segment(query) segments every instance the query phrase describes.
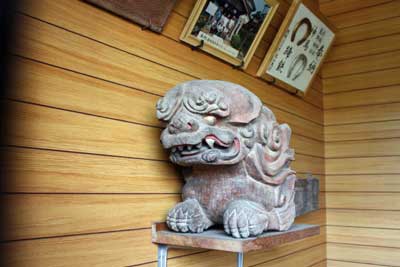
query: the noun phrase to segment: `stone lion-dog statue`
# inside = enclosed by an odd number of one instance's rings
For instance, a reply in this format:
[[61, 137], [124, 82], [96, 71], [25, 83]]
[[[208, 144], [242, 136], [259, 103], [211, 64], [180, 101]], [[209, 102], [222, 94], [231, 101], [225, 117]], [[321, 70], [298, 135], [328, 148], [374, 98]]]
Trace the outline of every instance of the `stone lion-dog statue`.
[[291, 129], [287, 124], [278, 124], [272, 111], [261, 103], [259, 98], [242, 86], [224, 81], [204, 80], [195, 80], [180, 84], [170, 90], [157, 102], [157, 117], [166, 124], [160, 138], [163, 147], [169, 151], [171, 161], [181, 167], [185, 182], [182, 191], [182, 202], [178, 203], [169, 211], [166, 222], [172, 231], [199, 233], [214, 225], [223, 224], [225, 233], [236, 238], [245, 238], [259, 235], [268, 230], [284, 231], [289, 229], [296, 216], [294, 199], [296, 175], [289, 165], [294, 159], [294, 150], [289, 148]]

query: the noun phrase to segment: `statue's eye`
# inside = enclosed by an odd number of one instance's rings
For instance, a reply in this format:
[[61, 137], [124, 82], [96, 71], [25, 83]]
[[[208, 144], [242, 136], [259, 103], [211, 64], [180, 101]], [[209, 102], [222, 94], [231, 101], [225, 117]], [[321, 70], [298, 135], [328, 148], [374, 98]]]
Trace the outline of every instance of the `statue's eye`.
[[206, 116], [205, 115], [204, 120], [208, 125], [214, 126], [216, 123], [216, 117], [214, 116], [208, 115], [210, 116]]

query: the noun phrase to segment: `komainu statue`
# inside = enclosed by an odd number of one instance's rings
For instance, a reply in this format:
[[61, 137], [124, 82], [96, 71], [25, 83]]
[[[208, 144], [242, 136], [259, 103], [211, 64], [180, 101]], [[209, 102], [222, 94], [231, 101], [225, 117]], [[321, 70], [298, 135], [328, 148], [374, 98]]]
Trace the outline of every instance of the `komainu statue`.
[[222, 81], [196, 80], [180, 84], [169, 91], [157, 104], [157, 117], [167, 124], [161, 135], [161, 143], [170, 153], [170, 161], [182, 167], [182, 172], [186, 182], [182, 191], [183, 200], [170, 210], [166, 220], [168, 227], [174, 231], [199, 233], [216, 224], [223, 224], [226, 233], [237, 238], [256, 236], [268, 230], [287, 230], [292, 224], [296, 215], [294, 200], [295, 172], [289, 166], [294, 157], [294, 150], [289, 148], [291, 129], [287, 124], [278, 124], [274, 115], [254, 94], [239, 85]]

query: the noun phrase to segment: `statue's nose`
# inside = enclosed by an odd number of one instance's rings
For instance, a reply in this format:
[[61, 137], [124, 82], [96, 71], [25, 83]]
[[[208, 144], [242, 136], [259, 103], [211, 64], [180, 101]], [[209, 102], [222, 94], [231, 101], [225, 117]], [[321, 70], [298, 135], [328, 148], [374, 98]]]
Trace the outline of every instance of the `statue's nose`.
[[195, 120], [191, 119], [187, 119], [180, 117], [171, 121], [168, 126], [168, 130], [170, 134], [176, 134], [184, 132], [192, 132], [198, 130], [198, 124]]

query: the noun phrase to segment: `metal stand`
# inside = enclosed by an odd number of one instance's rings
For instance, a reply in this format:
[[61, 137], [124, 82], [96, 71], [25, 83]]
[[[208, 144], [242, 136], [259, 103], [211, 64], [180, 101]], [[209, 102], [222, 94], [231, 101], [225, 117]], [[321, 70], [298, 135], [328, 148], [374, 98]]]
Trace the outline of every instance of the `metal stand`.
[[[159, 244], [158, 247], [158, 263], [157, 267], [167, 267], [168, 250], [168, 246], [166, 245]], [[237, 267], [243, 267], [244, 265], [244, 253], [242, 252], [238, 252], [237, 255]]]
[[236, 65], [231, 68], [236, 69], [240, 69], [244, 66], [244, 62], [243, 59], [239, 65]]
[[237, 255], [237, 267], [242, 267], [245, 265], [243, 264], [244, 258], [244, 253], [242, 252], [238, 252]]
[[160, 244], [158, 246], [158, 267], [167, 267], [168, 248], [168, 247], [169, 246]]
[[201, 40], [199, 45], [195, 46], [191, 46], [191, 50], [196, 51], [194, 50], [198, 50], [204, 46], [204, 40]]

